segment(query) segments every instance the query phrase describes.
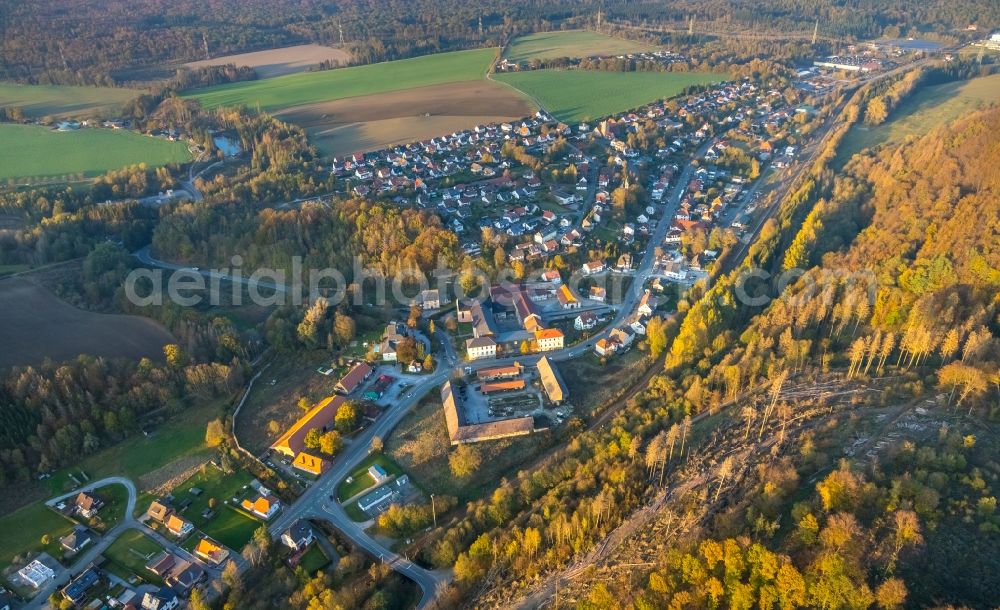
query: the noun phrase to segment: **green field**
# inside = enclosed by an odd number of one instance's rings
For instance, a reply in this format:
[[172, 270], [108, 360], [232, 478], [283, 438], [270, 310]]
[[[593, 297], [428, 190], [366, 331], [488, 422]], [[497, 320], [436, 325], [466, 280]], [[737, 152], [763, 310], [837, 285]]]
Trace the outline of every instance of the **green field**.
[[256, 106], [269, 111], [307, 104], [454, 82], [482, 79], [496, 54], [496, 49], [488, 48], [430, 55], [395, 61], [325, 71], [301, 73], [266, 79], [221, 85], [187, 92], [184, 97], [198, 98], [207, 109], [222, 106]]
[[550, 59], [564, 57], [580, 58], [598, 55], [608, 56], [655, 50], [655, 46], [640, 42], [610, 36], [587, 30], [568, 30], [570, 31], [543, 32], [517, 38], [506, 50], [505, 57], [513, 62], [525, 62], [535, 59]]
[[157, 584], [162, 584], [162, 580], [152, 573], [145, 569], [145, 564], [151, 559], [163, 551], [159, 544], [138, 530], [128, 530], [120, 535], [108, 548], [102, 555], [110, 561], [105, 568], [122, 579], [128, 580], [131, 574], [139, 576], [145, 580]]
[[59, 543], [58, 538], [68, 533], [75, 524], [41, 503], [37, 503], [0, 518], [0, 569], [5, 568], [15, 556], [31, 551], [39, 551], [43, 549], [42, 536], [47, 534], [50, 538], [49, 544], [43, 548], [51, 551], [58, 560], [59, 556], [56, 552]]
[[149, 436], [136, 435], [115, 446], [82, 459], [75, 466], [58, 471], [46, 480], [51, 496], [72, 489], [75, 485], [70, 478], [71, 473], [81, 482], [86, 482], [80, 474], [81, 470], [92, 480], [114, 475], [126, 476], [136, 482], [143, 476], [178, 459], [202, 454], [207, 460], [212, 451], [204, 443], [206, 423], [218, 416], [221, 410], [221, 402], [214, 402], [191, 408], [153, 429]]
[[47, 85], [26, 85], [4, 82], [0, 82], [0, 107], [20, 107], [27, 117], [36, 118], [49, 116], [62, 117], [101, 115], [115, 116], [123, 103], [139, 95], [142, 91], [132, 89], [99, 87], [86, 87]]
[[994, 75], [922, 88], [906, 99], [891, 113], [886, 123], [873, 127], [861, 124], [853, 126], [838, 151], [838, 161], [843, 164], [855, 154], [866, 148], [889, 142], [893, 143], [900, 142], [909, 136], [920, 136], [937, 127], [989, 104], [1000, 102], [1000, 73]]
[[494, 79], [508, 84], [525, 93], [547, 111], [560, 120], [570, 122], [592, 120], [638, 107], [656, 100], [675, 96], [688, 86], [714, 83], [723, 80], [718, 74], [687, 72], [668, 73], [652, 72], [612, 72], [581, 70], [560, 70], [546, 69], [532, 71], [497, 74]]
[[49, 178], [63, 176], [96, 176], [111, 170], [140, 163], [154, 166], [185, 162], [191, 159], [185, 143], [157, 139], [126, 131], [103, 129], [82, 129], [77, 131], [57, 132], [43, 126], [3, 124], [0, 128], [0, 180], [33, 177]]

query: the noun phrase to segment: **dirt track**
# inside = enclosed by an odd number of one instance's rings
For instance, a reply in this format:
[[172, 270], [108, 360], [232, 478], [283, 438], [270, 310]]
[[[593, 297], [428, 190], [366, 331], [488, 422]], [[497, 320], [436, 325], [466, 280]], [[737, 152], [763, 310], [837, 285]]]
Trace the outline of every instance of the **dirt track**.
[[307, 129], [314, 143], [326, 154], [337, 155], [359, 151], [375, 150], [400, 143], [424, 139], [490, 122], [510, 121], [533, 114], [535, 109], [527, 100], [508, 88], [489, 81], [484, 80], [444, 84], [294, 107], [275, 113], [282, 119], [299, 124]]
[[152, 320], [136, 316], [97, 314], [76, 308], [61, 300], [47, 289], [24, 278], [8, 278], [0, 281], [0, 360], [0, 369], [17, 365], [37, 364], [47, 357], [57, 361], [72, 359], [82, 353], [98, 356], [163, 359], [163, 345], [176, 341], [167, 330]]

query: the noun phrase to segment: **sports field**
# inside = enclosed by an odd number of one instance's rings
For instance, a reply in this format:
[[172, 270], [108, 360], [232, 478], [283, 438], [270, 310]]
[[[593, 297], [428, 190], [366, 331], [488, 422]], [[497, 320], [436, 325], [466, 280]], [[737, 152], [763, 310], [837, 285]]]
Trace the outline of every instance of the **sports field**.
[[608, 56], [655, 50], [655, 46], [644, 43], [606, 35], [588, 30], [571, 30], [567, 31], [544, 32], [517, 38], [507, 49], [504, 56], [513, 62], [525, 62], [535, 59], [548, 59], [564, 57], [580, 58], [598, 55]]
[[0, 107], [20, 107], [28, 118], [36, 118], [50, 115], [60, 117], [88, 116], [94, 114], [115, 115], [123, 103], [139, 95], [142, 91], [121, 88], [42, 85], [25, 85], [0, 81]]
[[222, 106], [260, 106], [262, 110], [273, 111], [290, 107], [440, 84], [481, 79], [498, 51], [491, 48], [430, 55], [402, 60], [317, 72], [308, 72], [266, 79], [221, 85], [187, 92], [184, 96], [199, 99], [206, 108]]
[[889, 115], [889, 119], [883, 124], [873, 127], [862, 124], [855, 125], [847, 135], [838, 152], [838, 161], [842, 164], [855, 154], [866, 148], [889, 142], [899, 142], [910, 136], [921, 136], [941, 125], [989, 104], [1000, 102], [1000, 73], [994, 75], [922, 88], [906, 99]]
[[31, 177], [96, 176], [111, 170], [140, 163], [155, 166], [190, 161], [186, 143], [153, 138], [122, 130], [98, 129], [85, 129], [63, 132], [54, 131], [46, 127], [31, 125], [1, 124], [0, 129], [0, 180]]
[[690, 72], [665, 73], [655, 72], [610, 72], [583, 70], [557, 70], [547, 69], [493, 75], [494, 79], [508, 84], [525, 93], [547, 111], [560, 120], [574, 122], [594, 119], [635, 108], [656, 100], [671, 97], [678, 94], [688, 86], [719, 82], [723, 78], [718, 74]]

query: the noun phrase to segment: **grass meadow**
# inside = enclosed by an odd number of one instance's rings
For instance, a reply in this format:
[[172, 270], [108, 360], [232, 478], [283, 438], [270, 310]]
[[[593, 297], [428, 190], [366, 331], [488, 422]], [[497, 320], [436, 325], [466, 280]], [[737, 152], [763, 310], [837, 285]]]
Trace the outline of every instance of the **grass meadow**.
[[42, 126], [3, 124], [0, 128], [0, 180], [27, 178], [49, 178], [62, 176], [91, 177], [116, 169], [140, 163], [155, 166], [190, 161], [186, 143], [158, 139], [122, 130], [94, 129], [60, 132]]
[[855, 154], [867, 148], [886, 143], [898, 143], [910, 136], [920, 137], [935, 128], [987, 105], [1000, 101], [1000, 73], [989, 76], [925, 87], [923, 87], [907, 98], [890, 114], [887, 121], [875, 127], [859, 124], [853, 127], [838, 150], [838, 161], [841, 166]]
[[20, 107], [28, 118], [39, 118], [49, 116], [65, 117], [116, 114], [123, 103], [139, 95], [143, 91], [121, 88], [64, 86], [56, 85], [27, 85], [5, 82], [0, 82], [0, 107]]
[[222, 106], [257, 106], [268, 111], [320, 102], [375, 94], [447, 83], [482, 79], [496, 54], [496, 49], [487, 48], [437, 54], [381, 63], [324, 71], [302, 73], [266, 79], [221, 85], [186, 92], [184, 96], [198, 99], [207, 109]]
[[[58, 539], [71, 531], [74, 523], [41, 503], [37, 503], [0, 518], [0, 568], [6, 567], [17, 556], [30, 552], [52, 549], [53, 554], [58, 546]], [[43, 545], [42, 539], [46, 534], [49, 538], [49, 545]]]
[[578, 122], [592, 120], [638, 107], [656, 100], [672, 97], [682, 92], [686, 87], [718, 82], [723, 79], [717, 74], [690, 72], [611, 72], [580, 70], [562, 70], [546, 69], [532, 71], [498, 74], [492, 77], [521, 91], [547, 111], [560, 120], [568, 122]]
[[535, 59], [543, 60], [564, 57], [582, 58], [598, 55], [608, 56], [656, 50], [655, 46], [640, 42], [614, 37], [588, 30], [570, 30], [566, 31], [542, 32], [517, 38], [507, 49], [504, 56], [513, 62], [525, 62]]

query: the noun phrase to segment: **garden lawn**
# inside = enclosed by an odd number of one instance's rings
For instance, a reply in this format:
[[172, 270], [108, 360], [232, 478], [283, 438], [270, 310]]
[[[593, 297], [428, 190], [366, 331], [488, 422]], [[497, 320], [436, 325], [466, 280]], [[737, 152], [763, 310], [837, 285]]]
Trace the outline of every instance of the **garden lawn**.
[[95, 489], [94, 493], [100, 497], [105, 503], [103, 507], [98, 511], [98, 516], [101, 522], [99, 530], [105, 532], [109, 530], [123, 520], [128, 502], [128, 491], [125, 486], [118, 484], [112, 484]]
[[570, 30], [566, 31], [542, 32], [517, 38], [507, 49], [505, 57], [514, 62], [527, 62], [533, 59], [549, 59], [565, 57], [581, 58], [593, 56], [609, 56], [655, 50], [654, 46], [641, 42], [614, 37], [587, 30]]
[[[51, 549], [52, 554], [58, 559], [60, 555], [56, 551], [59, 544], [58, 539], [71, 531], [75, 524], [41, 503], [36, 503], [0, 518], [0, 570], [10, 564], [14, 557], [25, 553]], [[47, 534], [51, 540], [48, 546], [42, 546], [41, 537]]]
[[272, 78], [226, 84], [185, 92], [184, 96], [197, 99], [207, 108], [223, 106], [259, 106], [264, 110], [271, 111], [307, 104], [447, 83], [482, 79], [496, 54], [496, 49], [486, 48], [429, 55], [407, 59], [325, 71], [307, 72]]
[[159, 544], [138, 530], [127, 530], [118, 537], [105, 551], [103, 555], [109, 562], [107, 569], [126, 581], [132, 573], [147, 581], [157, 584], [162, 584], [162, 579], [144, 568], [150, 559], [163, 551]]
[[35, 177], [41, 178], [95, 176], [117, 169], [141, 163], [151, 166], [188, 162], [191, 157], [184, 142], [173, 142], [128, 131], [105, 129], [84, 129], [62, 132], [35, 125], [2, 124], [0, 128], [0, 180]]
[[304, 569], [306, 573], [311, 575], [329, 564], [330, 560], [326, 556], [318, 544], [314, 544], [303, 556], [299, 565]]
[[390, 475], [400, 475], [405, 473], [402, 468], [390, 458], [381, 453], [376, 453], [363, 460], [355, 470], [348, 476], [353, 477], [352, 483], [347, 483], [346, 479], [340, 483], [337, 489], [338, 501], [342, 502], [369, 488], [373, 487], [375, 483], [371, 476], [367, 473], [368, 467], [378, 463]]
[[542, 70], [496, 74], [493, 78], [520, 90], [545, 110], [560, 120], [568, 122], [578, 122], [596, 119], [639, 107], [650, 102], [679, 95], [686, 87], [715, 83], [723, 80], [719, 74], [692, 72], [613, 72], [582, 70], [564, 70], [546, 69]]
[[218, 508], [215, 516], [200, 528], [205, 534], [235, 551], [240, 552], [253, 536], [254, 531], [265, 524], [231, 507], [225, 505]]

